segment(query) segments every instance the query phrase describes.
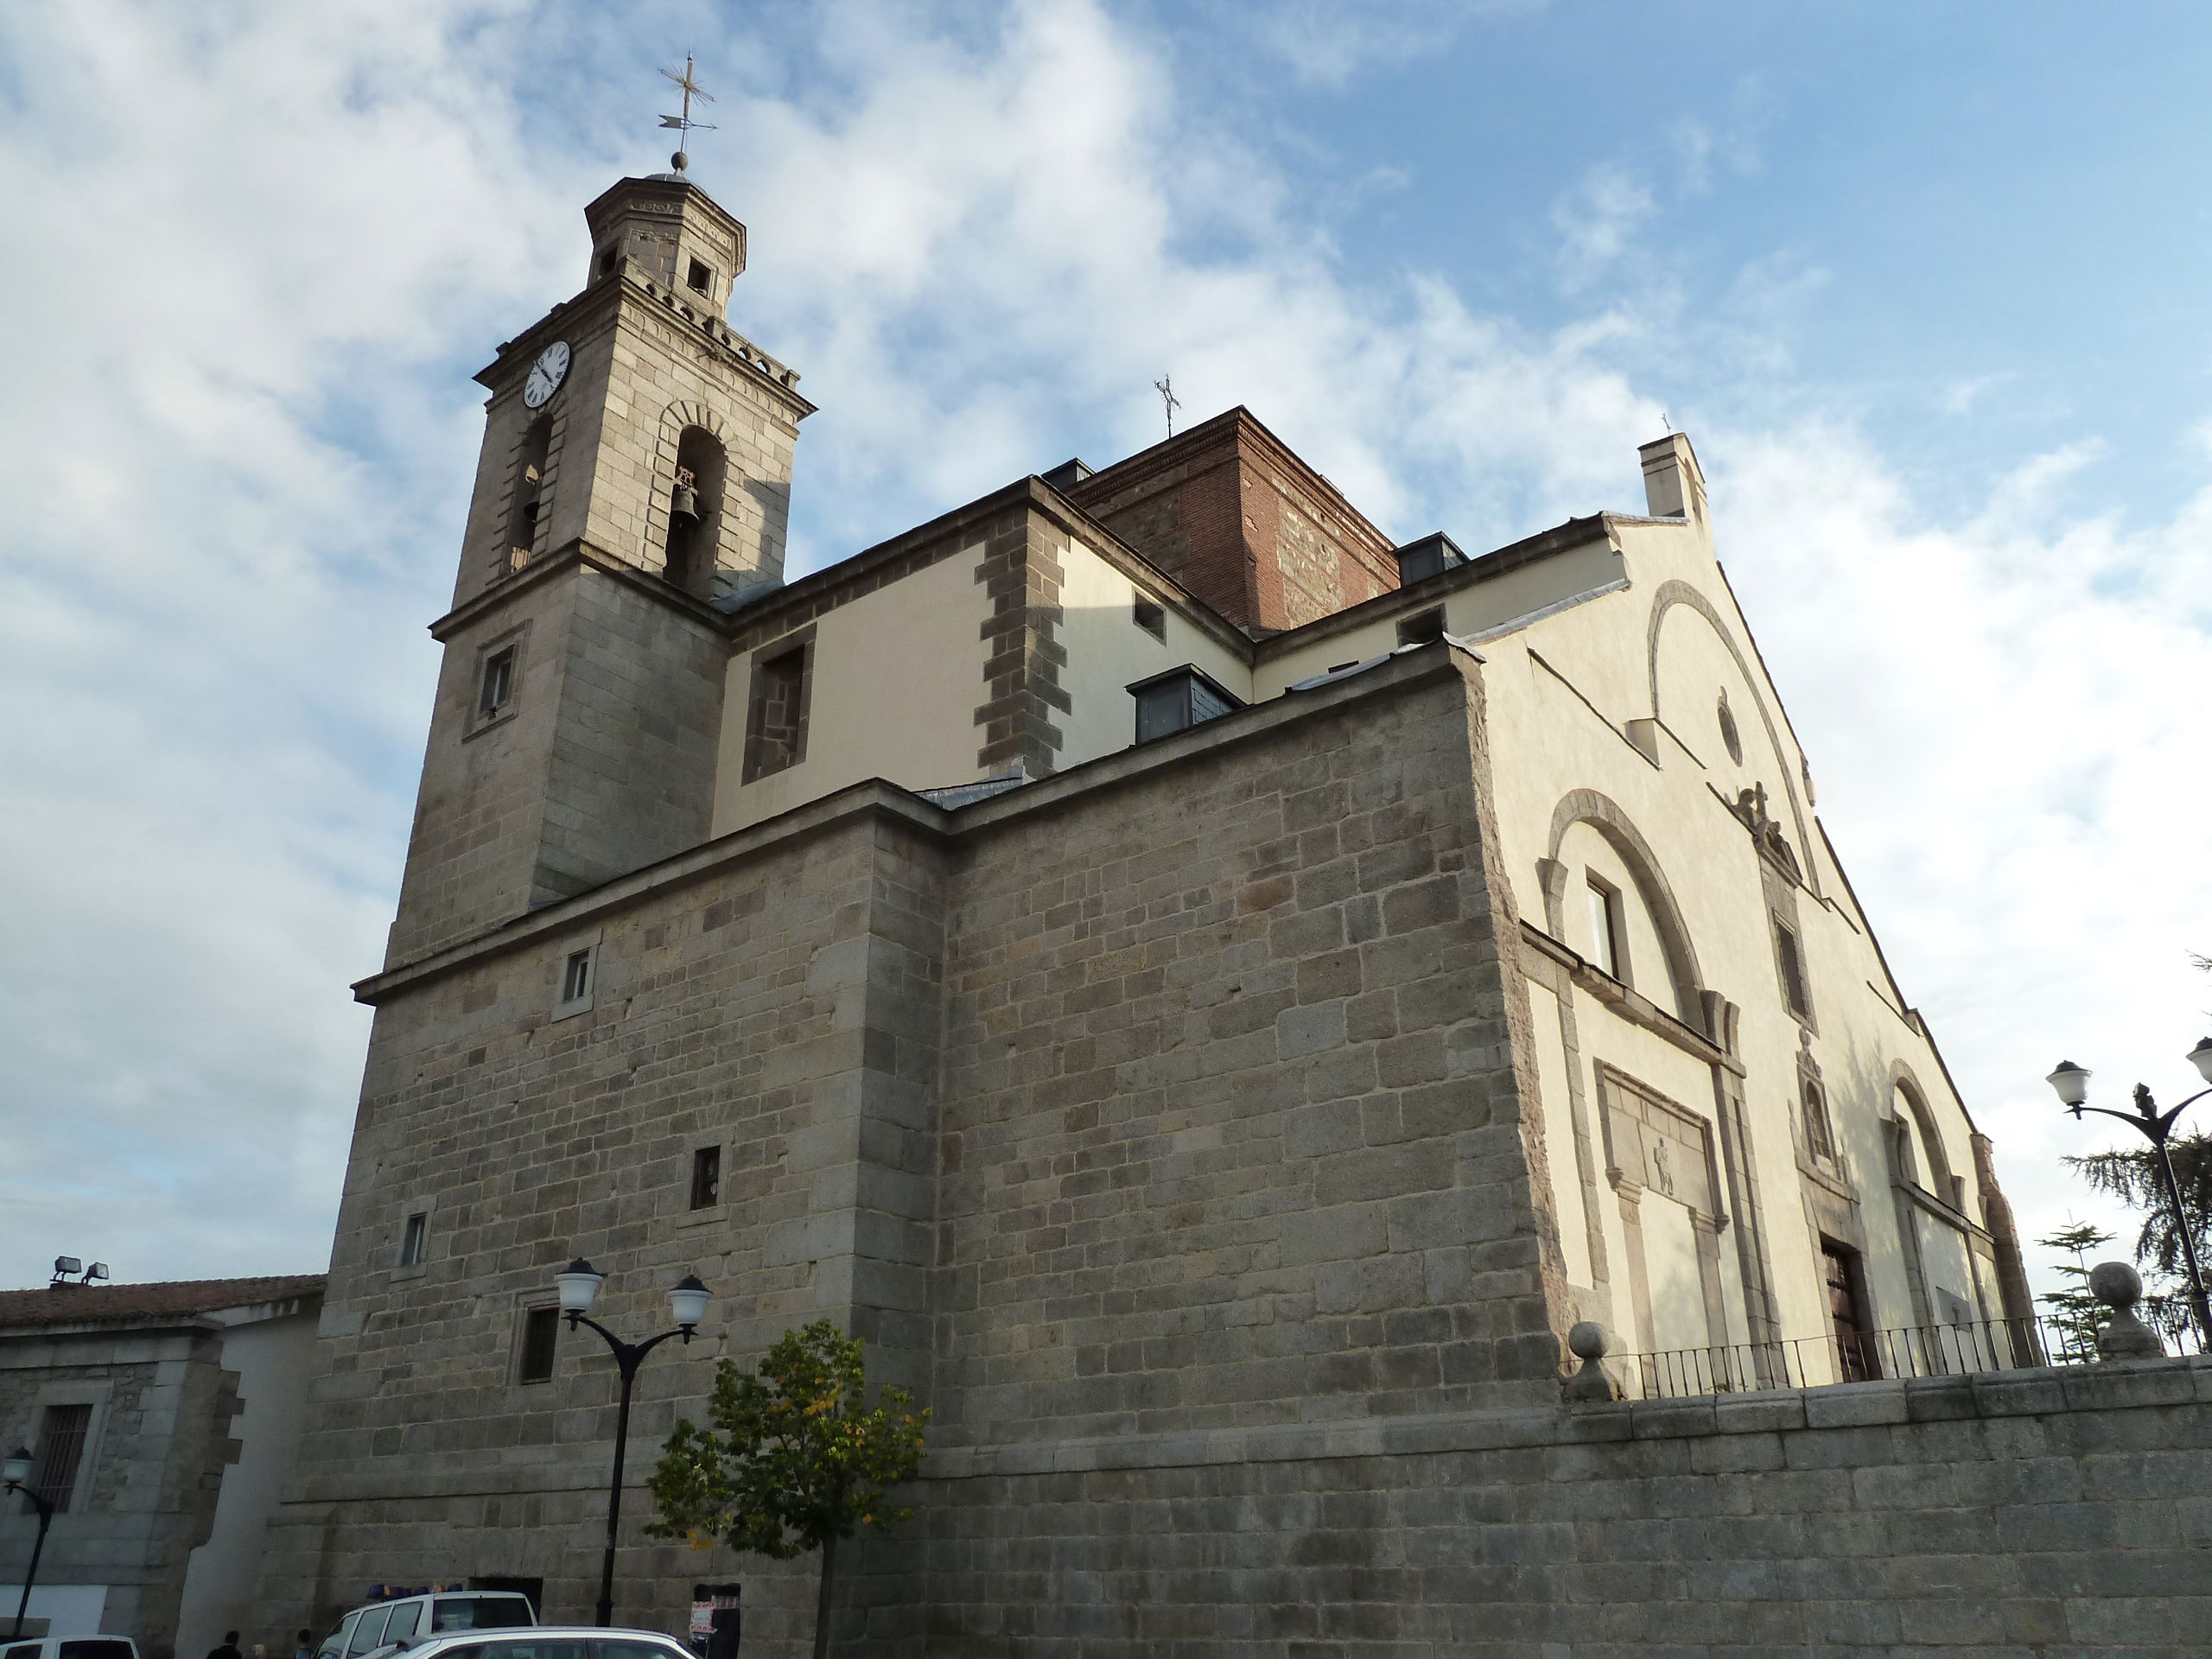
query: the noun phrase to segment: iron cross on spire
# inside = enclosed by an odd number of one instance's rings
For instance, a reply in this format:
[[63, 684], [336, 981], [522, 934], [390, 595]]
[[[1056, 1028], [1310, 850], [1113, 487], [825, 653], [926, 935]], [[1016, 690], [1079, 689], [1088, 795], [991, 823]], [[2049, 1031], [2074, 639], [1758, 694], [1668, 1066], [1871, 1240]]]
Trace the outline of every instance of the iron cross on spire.
[[1154, 383], [1154, 387], [1162, 396], [1168, 436], [1173, 438], [1175, 411], [1181, 406], [1179, 399], [1175, 397], [1172, 389], [1172, 377], [1166, 376]]
[[708, 104], [715, 101], [713, 96], [698, 85], [694, 77], [694, 59], [688, 52], [682, 73], [664, 68], [658, 72], [679, 86], [683, 93], [680, 115], [660, 117], [661, 127], [679, 130], [678, 150], [671, 157], [674, 170], [680, 174], [688, 168], [689, 156], [683, 147], [690, 130], [715, 130], [712, 124], [692, 121], [690, 112], [694, 97]]

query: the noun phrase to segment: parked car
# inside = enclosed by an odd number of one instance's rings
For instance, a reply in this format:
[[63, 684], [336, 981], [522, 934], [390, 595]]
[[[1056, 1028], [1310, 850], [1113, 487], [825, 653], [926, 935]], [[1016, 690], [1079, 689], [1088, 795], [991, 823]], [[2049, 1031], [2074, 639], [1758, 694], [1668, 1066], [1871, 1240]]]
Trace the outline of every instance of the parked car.
[[28, 1638], [0, 1644], [0, 1659], [141, 1659], [132, 1638], [119, 1636], [102, 1635], [90, 1637]]
[[425, 1639], [409, 1649], [408, 1659], [698, 1659], [695, 1651], [676, 1637], [651, 1630], [575, 1626], [539, 1626], [500, 1631], [456, 1632]]
[[[454, 1591], [416, 1594], [372, 1603], [349, 1612], [321, 1646], [315, 1659], [356, 1659], [382, 1650], [413, 1649], [430, 1637], [474, 1630], [526, 1628], [537, 1625], [536, 1612], [526, 1597], [512, 1591]], [[86, 1656], [68, 1659], [124, 1659], [124, 1656]]]

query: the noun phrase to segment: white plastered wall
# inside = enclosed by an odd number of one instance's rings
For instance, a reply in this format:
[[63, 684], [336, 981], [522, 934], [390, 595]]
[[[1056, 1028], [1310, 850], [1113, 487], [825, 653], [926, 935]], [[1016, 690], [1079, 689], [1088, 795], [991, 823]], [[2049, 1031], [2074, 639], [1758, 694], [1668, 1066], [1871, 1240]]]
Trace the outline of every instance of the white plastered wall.
[[805, 759], [748, 785], [742, 782], [753, 660], [785, 649], [789, 635], [731, 658], [727, 682], [713, 831], [717, 836], [757, 823], [854, 784], [878, 778], [914, 790], [974, 782], [984, 774], [976, 761], [984, 738], [973, 716], [988, 695], [985, 682], [987, 597], [976, 573], [983, 550], [979, 543], [814, 618]]

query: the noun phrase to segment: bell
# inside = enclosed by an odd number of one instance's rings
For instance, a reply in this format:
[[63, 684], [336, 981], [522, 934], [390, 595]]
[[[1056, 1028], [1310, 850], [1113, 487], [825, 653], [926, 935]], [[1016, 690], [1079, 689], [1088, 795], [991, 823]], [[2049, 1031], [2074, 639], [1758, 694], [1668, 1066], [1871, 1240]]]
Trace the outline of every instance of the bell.
[[690, 485], [679, 484], [673, 488], [671, 509], [672, 518], [688, 524], [696, 524], [700, 518], [696, 492]]

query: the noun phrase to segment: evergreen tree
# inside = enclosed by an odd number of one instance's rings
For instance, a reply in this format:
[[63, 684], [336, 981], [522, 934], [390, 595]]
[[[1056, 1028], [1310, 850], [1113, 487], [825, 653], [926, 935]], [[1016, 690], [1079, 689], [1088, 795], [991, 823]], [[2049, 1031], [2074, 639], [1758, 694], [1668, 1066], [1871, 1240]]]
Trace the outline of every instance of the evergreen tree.
[[2115, 1236], [2088, 1224], [2070, 1222], [2068, 1226], [2035, 1241], [2038, 1248], [2072, 1253], [2073, 1261], [2056, 1263], [2054, 1270], [2069, 1281], [2064, 1288], [2037, 1298], [2049, 1308], [2048, 1323], [2057, 1334], [2060, 1351], [2057, 1357], [2076, 1363], [2097, 1358], [2096, 1333], [2103, 1317], [2104, 1305], [2088, 1290], [2087, 1252], [2113, 1242]]
[[825, 1319], [785, 1333], [750, 1373], [726, 1359], [719, 1362], [704, 1430], [685, 1419], [677, 1421], [648, 1484], [660, 1517], [645, 1529], [652, 1536], [688, 1539], [696, 1549], [721, 1542], [734, 1549], [787, 1560], [814, 1548], [822, 1551], [814, 1647], [816, 1659], [826, 1656], [836, 1545], [860, 1528], [911, 1518], [912, 1510], [886, 1506], [884, 1488], [911, 1479], [918, 1464], [929, 1410], [912, 1412], [912, 1395], [887, 1386], [873, 1408], [865, 1408], [864, 1344]]

